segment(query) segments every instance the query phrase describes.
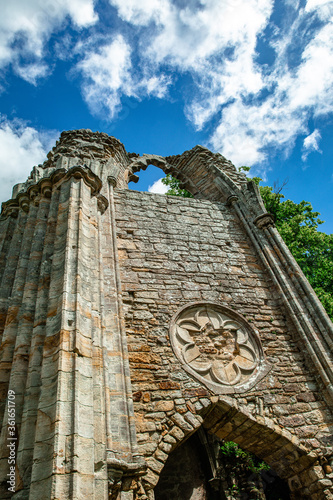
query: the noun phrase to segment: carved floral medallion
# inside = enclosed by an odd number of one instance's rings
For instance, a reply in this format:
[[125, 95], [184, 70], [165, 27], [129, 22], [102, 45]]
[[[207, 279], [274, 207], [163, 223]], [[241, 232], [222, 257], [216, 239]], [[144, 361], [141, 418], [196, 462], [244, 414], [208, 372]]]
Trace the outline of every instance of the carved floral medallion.
[[185, 370], [217, 394], [243, 392], [255, 385], [271, 368], [265, 360], [259, 336], [247, 321], [233, 310], [215, 303], [194, 303], [182, 308], [173, 319], [170, 330], [170, 338], [174, 352], [183, 365]]

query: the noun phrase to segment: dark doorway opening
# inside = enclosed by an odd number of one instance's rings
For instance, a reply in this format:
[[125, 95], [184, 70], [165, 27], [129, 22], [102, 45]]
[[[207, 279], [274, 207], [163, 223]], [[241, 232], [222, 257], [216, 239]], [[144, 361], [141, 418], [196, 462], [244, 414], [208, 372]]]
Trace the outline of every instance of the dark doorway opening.
[[222, 443], [213, 436], [209, 436], [201, 429], [173, 451], [169, 456], [161, 473], [159, 481], [155, 488], [155, 500], [225, 500], [230, 497], [236, 500], [290, 500], [288, 484], [278, 476], [273, 469], [264, 470], [259, 474], [247, 472], [240, 458], [238, 462], [220, 452]]

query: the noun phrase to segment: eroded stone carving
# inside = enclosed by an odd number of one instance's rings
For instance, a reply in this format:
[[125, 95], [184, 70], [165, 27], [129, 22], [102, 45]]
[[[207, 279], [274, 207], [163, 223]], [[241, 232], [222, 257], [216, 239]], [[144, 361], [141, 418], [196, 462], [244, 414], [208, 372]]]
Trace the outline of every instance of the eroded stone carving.
[[175, 354], [189, 373], [216, 393], [220, 394], [246, 391], [265, 375], [271, 368], [265, 360], [261, 344], [258, 335], [244, 318], [230, 309], [215, 303], [193, 303], [182, 308], [173, 319], [170, 330], [170, 337]]

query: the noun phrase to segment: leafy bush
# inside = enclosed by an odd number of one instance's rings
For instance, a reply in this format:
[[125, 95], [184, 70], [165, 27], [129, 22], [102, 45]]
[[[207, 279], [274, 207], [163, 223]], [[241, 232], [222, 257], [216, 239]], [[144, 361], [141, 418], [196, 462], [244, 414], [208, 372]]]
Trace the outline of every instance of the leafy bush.
[[221, 453], [225, 456], [232, 460], [232, 462], [238, 462], [239, 466], [244, 468], [251, 472], [259, 475], [261, 471], [270, 469], [270, 466], [263, 461], [261, 461], [253, 454], [249, 452], [243, 450], [235, 443], [231, 441], [227, 441], [229, 442], [224, 442], [220, 448]]

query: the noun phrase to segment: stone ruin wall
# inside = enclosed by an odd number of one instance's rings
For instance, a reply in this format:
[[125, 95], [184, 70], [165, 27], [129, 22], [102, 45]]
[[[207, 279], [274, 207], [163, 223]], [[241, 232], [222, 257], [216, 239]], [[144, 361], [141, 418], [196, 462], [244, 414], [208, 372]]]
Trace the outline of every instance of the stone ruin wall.
[[[332, 325], [278, 234], [254, 186], [223, 157], [198, 146], [180, 156], [164, 158], [153, 155], [128, 154], [120, 142], [106, 135], [83, 130], [64, 133], [44, 164], [34, 168], [27, 182], [14, 188], [13, 198], [2, 206], [0, 244], [0, 324], [2, 339], [0, 364], [1, 416], [6, 414], [6, 393], [12, 387], [17, 394], [18, 490], [13, 499], [109, 498], [113, 500], [154, 500], [154, 488], [169, 454], [200, 428], [222, 439], [232, 440], [267, 461], [288, 484], [293, 498], [333, 499], [332, 448]], [[212, 368], [205, 372], [198, 350], [188, 339], [189, 332], [198, 325], [192, 318], [185, 329], [177, 330], [188, 307], [191, 314], [203, 307], [239, 323], [247, 334], [227, 352], [234, 368], [236, 357], [247, 352], [257, 367], [238, 371], [243, 378], [227, 387], [221, 381], [228, 368], [216, 369], [217, 353], [211, 355]], [[195, 196], [192, 200], [127, 190], [127, 183], [151, 163], [174, 175]], [[0, 444], [2, 449], [1, 474], [5, 477], [7, 464], [6, 437], [7, 423], [4, 417]], [[216, 321], [213, 329], [205, 324], [207, 335], [221, 335], [223, 328]]]
[[[294, 435], [305, 448], [310, 451], [331, 446], [332, 432], [332, 415], [323, 398], [320, 381], [308, 360], [306, 351], [259, 258], [235, 215], [221, 203], [191, 199], [182, 199], [132, 191], [119, 191], [116, 200], [119, 255], [126, 311], [126, 327], [139, 449], [147, 458], [149, 467], [148, 478], [155, 484], [168, 454], [179, 440], [202, 424], [201, 414], [218, 398], [211, 395], [210, 391], [187, 374], [173, 353], [169, 339], [169, 326], [173, 315], [182, 306], [190, 302], [219, 302], [236, 310], [259, 331], [264, 350], [273, 370], [251, 390], [242, 394], [220, 397], [241, 412], [236, 423], [239, 444], [246, 448], [246, 443], [256, 441], [253, 436], [259, 429], [252, 422], [268, 419], [278, 433], [283, 429]], [[251, 449], [261, 456], [265, 450], [261, 438]], [[272, 461], [278, 470], [281, 454], [270, 458], [271, 450], [266, 450], [267, 460]], [[230, 425], [219, 430], [217, 436], [227, 439]], [[252, 421], [245, 423], [243, 432], [240, 423], [248, 415]]]

